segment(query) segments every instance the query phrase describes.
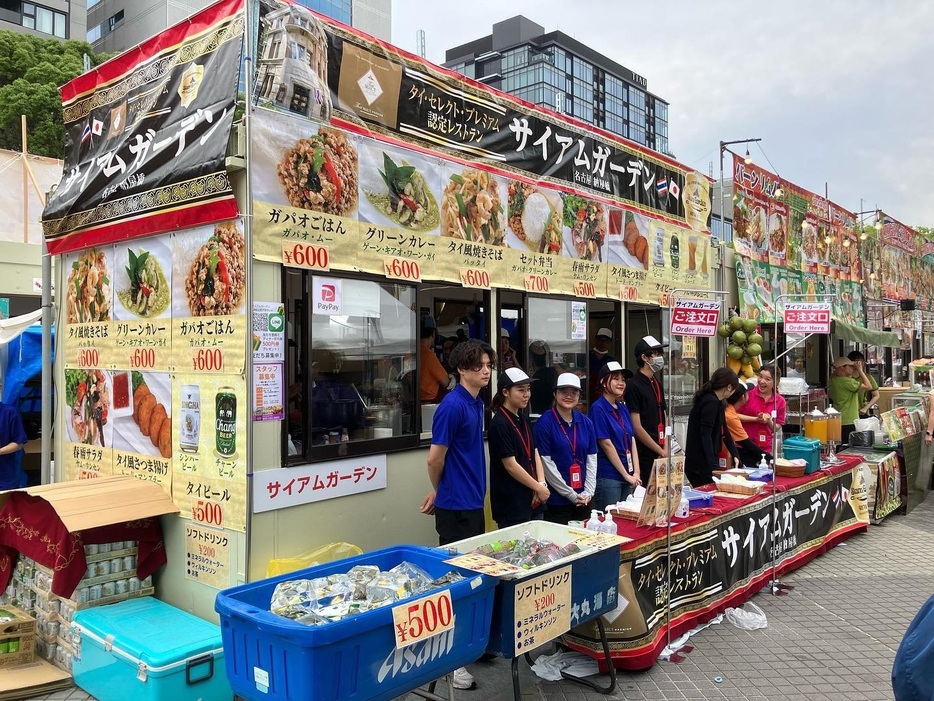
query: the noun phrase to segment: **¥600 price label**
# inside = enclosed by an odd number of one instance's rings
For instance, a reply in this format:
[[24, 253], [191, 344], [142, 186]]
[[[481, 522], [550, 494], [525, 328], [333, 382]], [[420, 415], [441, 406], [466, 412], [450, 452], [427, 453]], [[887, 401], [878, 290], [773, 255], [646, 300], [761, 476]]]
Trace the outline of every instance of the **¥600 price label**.
[[283, 241], [282, 246], [282, 260], [284, 266], [313, 270], [328, 271], [330, 262], [328, 249], [325, 247], [296, 242]]
[[222, 350], [217, 348], [211, 349], [202, 348], [192, 351], [192, 372], [203, 373], [207, 372], [212, 373], [222, 372], [224, 369], [224, 355]]
[[459, 272], [462, 286], [471, 288], [490, 289], [490, 276], [488, 271], [477, 268], [462, 268]]
[[386, 277], [396, 279], [418, 282], [421, 280], [419, 264], [415, 261], [393, 257], [384, 259], [384, 272]]
[[403, 604], [392, 609], [395, 640], [397, 649], [407, 647], [421, 640], [437, 635], [453, 628], [454, 624], [453, 608], [450, 591], [446, 590], [410, 603]]

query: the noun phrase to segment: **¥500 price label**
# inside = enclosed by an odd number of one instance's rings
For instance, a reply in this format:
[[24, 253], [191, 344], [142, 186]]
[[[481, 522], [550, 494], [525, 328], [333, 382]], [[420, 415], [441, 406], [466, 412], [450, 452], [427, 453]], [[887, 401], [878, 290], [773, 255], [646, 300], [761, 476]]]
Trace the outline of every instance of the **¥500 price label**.
[[384, 270], [386, 277], [416, 282], [420, 282], [420, 269], [418, 263], [411, 260], [392, 257], [384, 259]]
[[329, 271], [329, 250], [322, 246], [310, 245], [305, 243], [284, 241], [282, 245], [282, 261], [285, 266], [314, 270]]
[[392, 609], [395, 640], [397, 648], [403, 648], [430, 637], [437, 635], [453, 628], [454, 624], [453, 607], [449, 589], [410, 603], [403, 604]]
[[490, 289], [490, 276], [488, 271], [477, 268], [462, 268], [459, 272], [462, 286], [467, 287], [485, 289]]
[[594, 282], [577, 280], [574, 284], [575, 295], [579, 297], [593, 298], [596, 297], [596, 286]]
[[223, 513], [221, 503], [202, 500], [193, 500], [192, 505], [192, 517], [194, 521], [207, 525], [216, 526], [223, 526]]

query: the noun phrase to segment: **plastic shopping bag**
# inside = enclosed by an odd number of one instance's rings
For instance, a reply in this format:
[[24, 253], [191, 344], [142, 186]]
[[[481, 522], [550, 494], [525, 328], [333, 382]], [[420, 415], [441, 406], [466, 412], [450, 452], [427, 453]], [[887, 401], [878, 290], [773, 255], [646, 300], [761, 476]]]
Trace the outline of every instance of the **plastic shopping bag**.
[[751, 602], [747, 602], [742, 608], [727, 608], [725, 611], [725, 619], [737, 627], [744, 630], [754, 630], [767, 627], [767, 619], [763, 610], [759, 607]]
[[577, 677], [586, 677], [595, 675], [599, 673], [599, 666], [597, 660], [578, 652], [558, 652], [548, 656], [539, 656], [531, 668], [534, 673], [541, 678], [550, 681], [560, 681], [562, 677], [562, 671]]
[[363, 552], [359, 547], [348, 543], [338, 542], [321, 546], [292, 557], [273, 559], [267, 564], [266, 577], [271, 577], [304, 569], [320, 564], [331, 562], [359, 555]]

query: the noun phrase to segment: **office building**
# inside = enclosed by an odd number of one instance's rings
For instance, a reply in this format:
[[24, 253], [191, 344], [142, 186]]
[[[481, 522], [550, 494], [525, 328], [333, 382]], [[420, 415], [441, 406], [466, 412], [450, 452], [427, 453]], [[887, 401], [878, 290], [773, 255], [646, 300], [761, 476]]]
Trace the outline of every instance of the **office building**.
[[42, 0], [41, 4], [11, 0], [0, 0], [0, 29], [29, 34], [42, 38], [51, 38], [85, 40], [86, 10], [85, 0], [78, 0], [74, 2], [67, 0]]
[[648, 91], [646, 79], [560, 31], [545, 33], [545, 28], [521, 15], [492, 25], [492, 34], [447, 50], [444, 66], [530, 102], [576, 118], [670, 156], [668, 129], [668, 102]]
[[[96, 52], [121, 52], [138, 44], [168, 27], [211, 4], [211, 0], [87, 0], [87, 39], [93, 46]], [[295, 0], [295, 4], [302, 5], [339, 21], [359, 28], [381, 39], [389, 41], [391, 28], [391, 0]]]

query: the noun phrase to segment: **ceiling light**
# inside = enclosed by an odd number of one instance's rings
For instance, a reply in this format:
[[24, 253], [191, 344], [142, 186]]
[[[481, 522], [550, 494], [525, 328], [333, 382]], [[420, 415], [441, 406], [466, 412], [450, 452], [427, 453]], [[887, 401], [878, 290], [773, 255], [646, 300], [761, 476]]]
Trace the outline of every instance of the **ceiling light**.
[[877, 231], [881, 231], [883, 227], [882, 221], [878, 218], [874, 225], [874, 227]]
[[846, 248], [850, 247], [851, 243], [849, 239], [845, 239], [843, 242], [843, 247]]
[[783, 188], [780, 186], [776, 189], [775, 194], [775, 198], [776, 198], [780, 199], [784, 197], [784, 193]]
[[747, 147], [745, 155], [744, 162], [747, 165], [751, 164], [752, 160], [748, 147]]
[[861, 241], [865, 241], [867, 239], [867, 235], [865, 231], [863, 231], [860, 235], [860, 237], [859, 237]]

